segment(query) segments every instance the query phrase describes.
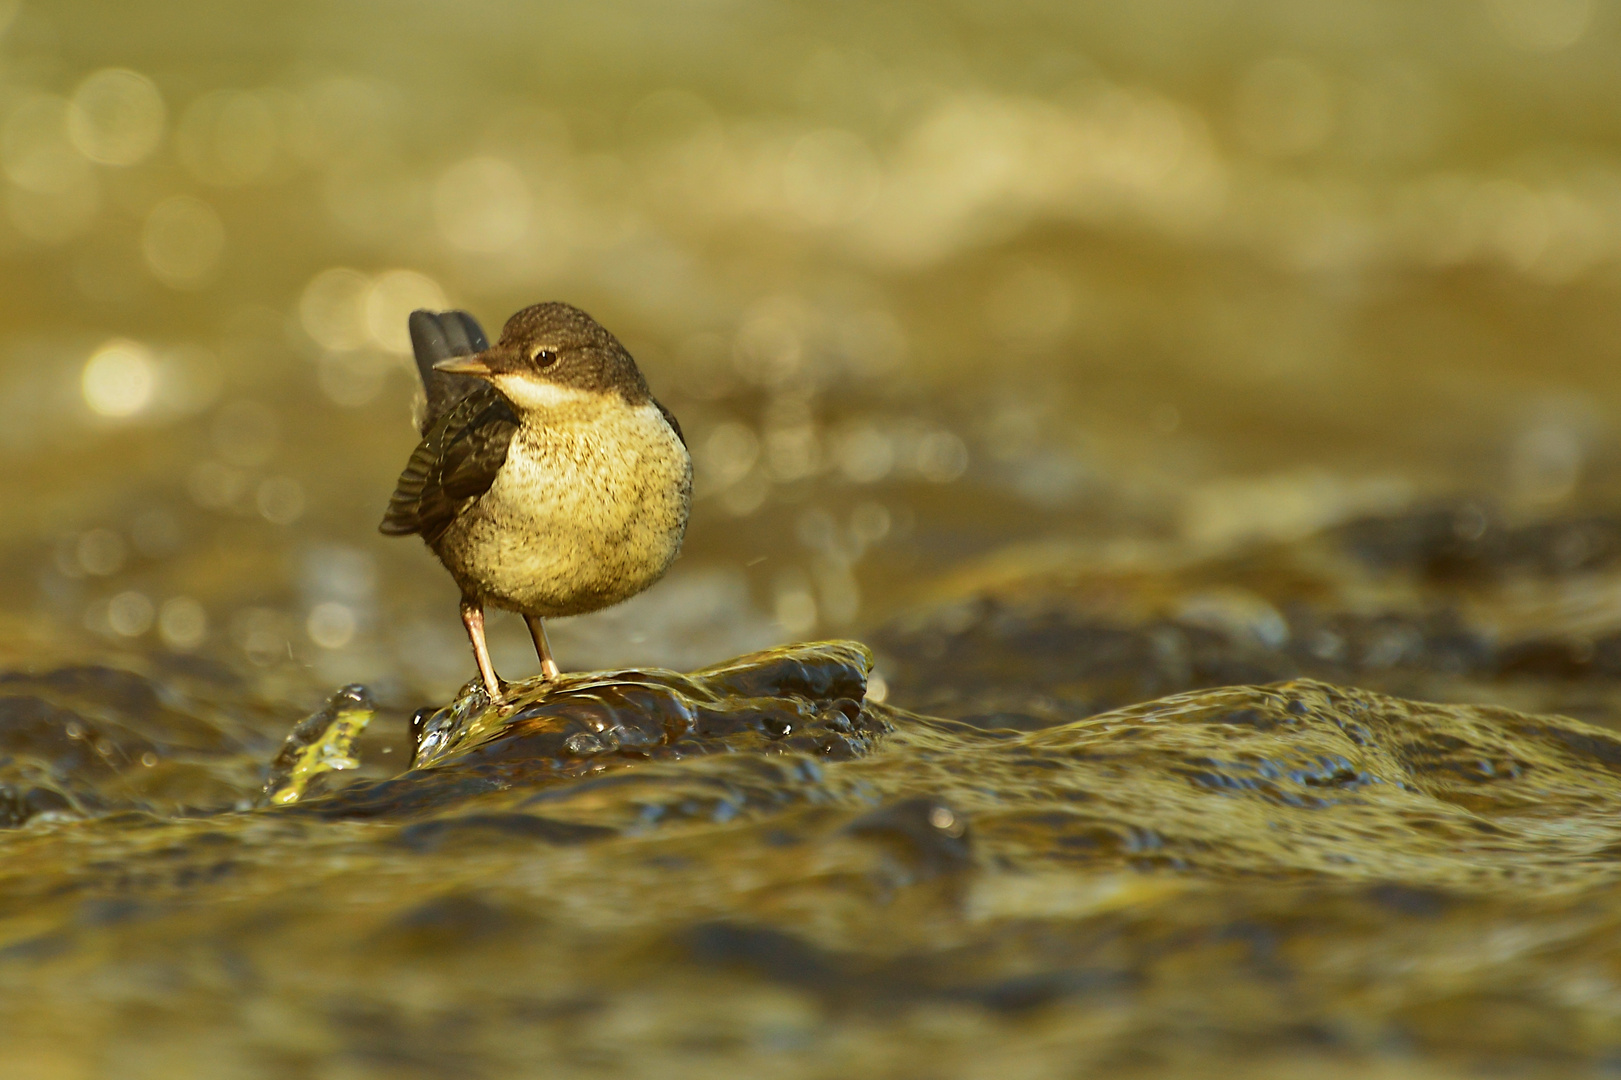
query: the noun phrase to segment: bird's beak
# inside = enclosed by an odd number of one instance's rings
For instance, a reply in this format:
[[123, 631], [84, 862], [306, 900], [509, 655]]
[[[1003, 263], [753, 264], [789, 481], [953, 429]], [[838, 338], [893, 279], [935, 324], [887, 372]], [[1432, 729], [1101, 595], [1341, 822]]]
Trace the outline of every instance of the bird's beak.
[[433, 364], [433, 370], [450, 374], [463, 375], [487, 379], [495, 373], [483, 359], [482, 354], [473, 354], [448, 358]]

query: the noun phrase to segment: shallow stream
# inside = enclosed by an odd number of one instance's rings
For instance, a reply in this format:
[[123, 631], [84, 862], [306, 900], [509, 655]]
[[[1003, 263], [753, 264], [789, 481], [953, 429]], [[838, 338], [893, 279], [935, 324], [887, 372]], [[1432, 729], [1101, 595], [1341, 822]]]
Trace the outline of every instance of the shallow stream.
[[[1621, 10], [1598, 0], [1332, 4], [660, 4], [60, 3], [0, 5], [0, 1046], [0, 1074], [32, 1078], [976, 1077], [1606, 1075], [1621, 1068], [1621, 456]], [[552, 627], [566, 679], [544, 687], [519, 620], [492, 621], [494, 657], [518, 701], [495, 713], [477, 690], [450, 580], [421, 546], [374, 531], [413, 440], [406, 312], [462, 306], [493, 330], [519, 306], [556, 297], [587, 308], [627, 343], [693, 446], [698, 494], [684, 555], [664, 582], [619, 608]]]

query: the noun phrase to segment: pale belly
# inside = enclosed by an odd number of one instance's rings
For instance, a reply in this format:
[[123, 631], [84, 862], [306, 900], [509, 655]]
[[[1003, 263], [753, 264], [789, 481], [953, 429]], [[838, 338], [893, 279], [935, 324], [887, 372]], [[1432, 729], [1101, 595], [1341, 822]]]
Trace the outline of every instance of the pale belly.
[[633, 410], [610, 430], [600, 422], [519, 430], [492, 488], [458, 516], [436, 546], [442, 560], [466, 593], [494, 606], [542, 617], [582, 614], [610, 606], [642, 591], [662, 577], [676, 556], [685, 531], [691, 495], [691, 458], [655, 407]]

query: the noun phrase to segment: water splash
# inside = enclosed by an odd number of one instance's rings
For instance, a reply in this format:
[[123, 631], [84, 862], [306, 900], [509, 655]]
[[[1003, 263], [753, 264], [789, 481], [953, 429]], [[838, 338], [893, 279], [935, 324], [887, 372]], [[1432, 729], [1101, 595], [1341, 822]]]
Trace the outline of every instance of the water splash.
[[313, 791], [318, 782], [331, 772], [358, 768], [360, 763], [354, 755], [354, 744], [375, 715], [375, 706], [364, 687], [351, 684], [337, 691], [323, 709], [296, 725], [273, 762], [261, 796], [261, 805], [290, 805]]

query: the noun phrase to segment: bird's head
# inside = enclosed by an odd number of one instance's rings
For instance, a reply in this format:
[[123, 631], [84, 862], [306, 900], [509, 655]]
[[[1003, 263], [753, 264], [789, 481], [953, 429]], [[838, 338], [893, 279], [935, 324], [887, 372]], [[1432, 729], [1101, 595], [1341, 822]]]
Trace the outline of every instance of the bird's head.
[[616, 396], [632, 405], [649, 401], [649, 390], [632, 357], [618, 340], [584, 311], [562, 302], [548, 302], [525, 308], [506, 321], [499, 343], [480, 353], [449, 358], [433, 365], [437, 371], [475, 377], [489, 382], [519, 410], [545, 411], [572, 404], [581, 404]]

